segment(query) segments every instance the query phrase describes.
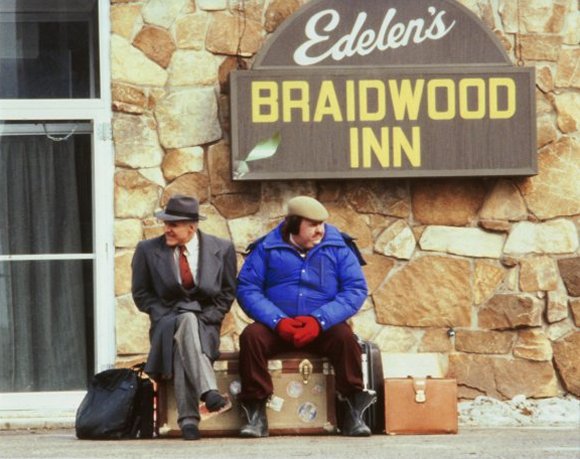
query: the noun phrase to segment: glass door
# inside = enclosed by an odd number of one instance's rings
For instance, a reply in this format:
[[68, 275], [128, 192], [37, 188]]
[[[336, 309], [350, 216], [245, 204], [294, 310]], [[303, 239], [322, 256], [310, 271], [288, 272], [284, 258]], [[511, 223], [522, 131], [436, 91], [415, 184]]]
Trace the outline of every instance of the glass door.
[[114, 165], [110, 133], [110, 102], [108, 52], [108, 0], [0, 0], [0, 346], [0, 422], [13, 424], [34, 425], [32, 418], [37, 418], [42, 425], [64, 417], [70, 422], [92, 374], [114, 365], [115, 360], [113, 262], [113, 179]]

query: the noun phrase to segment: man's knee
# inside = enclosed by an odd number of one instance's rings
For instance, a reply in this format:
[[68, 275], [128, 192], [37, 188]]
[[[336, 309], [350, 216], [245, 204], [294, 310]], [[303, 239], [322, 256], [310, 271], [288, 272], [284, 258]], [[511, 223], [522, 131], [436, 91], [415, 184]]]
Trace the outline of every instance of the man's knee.
[[196, 326], [197, 328], [198, 322], [196, 315], [192, 312], [188, 312], [180, 314], [177, 317], [177, 328], [183, 327], [187, 327]]
[[352, 329], [348, 324], [344, 323], [339, 323], [324, 332], [325, 337], [330, 340], [337, 343], [346, 343], [351, 344], [356, 343], [356, 338]]
[[250, 346], [259, 342], [263, 339], [265, 334], [269, 333], [270, 331], [267, 327], [260, 323], [256, 322], [245, 327], [239, 339], [241, 347]]

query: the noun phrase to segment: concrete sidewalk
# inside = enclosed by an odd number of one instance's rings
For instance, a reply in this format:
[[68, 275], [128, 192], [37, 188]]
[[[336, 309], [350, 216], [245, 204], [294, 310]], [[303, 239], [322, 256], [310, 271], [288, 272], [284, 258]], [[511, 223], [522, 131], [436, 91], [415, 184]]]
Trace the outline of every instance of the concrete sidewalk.
[[208, 438], [195, 442], [185, 442], [179, 438], [167, 439], [112, 441], [77, 441], [73, 430], [0, 431], [0, 458], [103, 458], [107, 457], [128, 458], [190, 457], [207, 458], [322, 458], [326, 459], [347, 458], [367, 459], [392, 458], [434, 459], [443, 458], [523, 458], [528, 459], [565, 458], [580, 459], [580, 430], [568, 428], [544, 428], [463, 428], [458, 435], [430, 436], [396, 436], [376, 435], [369, 438], [345, 438], [338, 436], [288, 436], [259, 439], [219, 438]]

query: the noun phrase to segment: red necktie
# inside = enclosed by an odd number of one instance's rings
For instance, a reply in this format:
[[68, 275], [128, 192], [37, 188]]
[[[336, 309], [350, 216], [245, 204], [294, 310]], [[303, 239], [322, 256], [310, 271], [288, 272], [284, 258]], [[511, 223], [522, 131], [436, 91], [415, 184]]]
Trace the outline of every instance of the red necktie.
[[194, 281], [185, 252], [185, 246], [179, 246], [180, 253], [179, 258], [179, 263], [180, 273], [182, 284], [186, 289], [190, 289], [194, 287]]

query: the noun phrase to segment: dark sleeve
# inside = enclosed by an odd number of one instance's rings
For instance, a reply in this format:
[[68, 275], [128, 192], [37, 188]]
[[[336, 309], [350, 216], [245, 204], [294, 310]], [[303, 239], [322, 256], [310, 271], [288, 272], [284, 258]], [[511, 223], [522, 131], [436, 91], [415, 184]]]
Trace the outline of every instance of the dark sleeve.
[[150, 270], [147, 259], [144, 246], [144, 242], [140, 242], [137, 246], [132, 261], [132, 297], [138, 309], [143, 312], [149, 314], [151, 320], [154, 324], [170, 310], [165, 306], [157, 295], [153, 286]]
[[217, 325], [222, 322], [226, 314], [230, 309], [235, 297], [237, 265], [237, 259], [234, 247], [232, 243], [228, 242], [223, 255], [222, 262], [222, 268], [221, 287], [219, 293], [213, 297], [212, 304], [208, 306], [204, 306], [202, 312], [197, 316], [201, 321], [207, 324]]

